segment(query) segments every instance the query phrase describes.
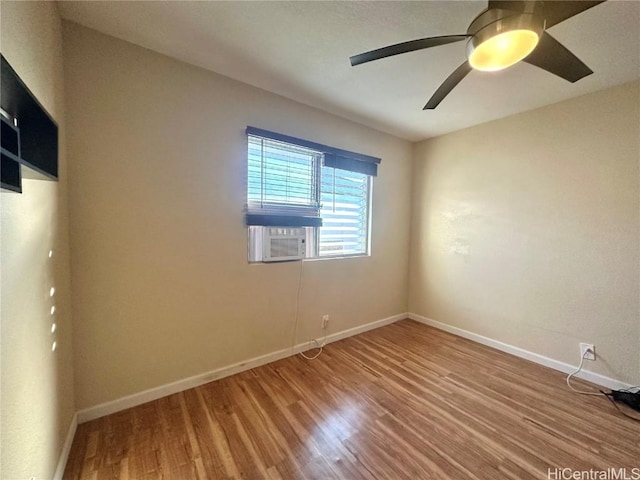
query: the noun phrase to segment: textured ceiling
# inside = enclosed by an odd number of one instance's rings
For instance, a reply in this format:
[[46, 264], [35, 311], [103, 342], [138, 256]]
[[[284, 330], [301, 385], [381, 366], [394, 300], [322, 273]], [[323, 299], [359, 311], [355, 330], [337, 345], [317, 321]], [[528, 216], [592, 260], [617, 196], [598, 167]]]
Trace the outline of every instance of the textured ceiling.
[[487, 6], [485, 1], [413, 2], [396, 1], [390, 2], [233, 1], [229, 2], [58, 2], [63, 18], [275, 93], [411, 140], [419, 140], [528, 110], [640, 78], [640, 1], [610, 0], [550, 28], [549, 32], [588, 65], [595, 73], [573, 84], [525, 63], [497, 73], [471, 72], [435, 111], [422, 111], [425, 102], [450, 73], [465, 60], [465, 43], [461, 42], [389, 58], [356, 67], [349, 66], [349, 56], [386, 45], [419, 38], [465, 32], [470, 21]]

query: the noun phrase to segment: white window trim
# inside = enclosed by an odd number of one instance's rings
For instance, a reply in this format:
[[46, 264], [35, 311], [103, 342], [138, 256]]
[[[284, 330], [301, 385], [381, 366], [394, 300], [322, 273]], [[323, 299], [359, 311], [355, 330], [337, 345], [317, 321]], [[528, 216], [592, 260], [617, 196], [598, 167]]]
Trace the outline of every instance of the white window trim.
[[[363, 174], [367, 177], [367, 189], [366, 193], [367, 199], [366, 226], [365, 251], [354, 253], [344, 253], [320, 255], [320, 227], [305, 227], [313, 231], [307, 237], [307, 253], [313, 254], [300, 260], [305, 261], [332, 260], [353, 258], [368, 257], [372, 256], [373, 181], [374, 175]], [[255, 233], [266, 227], [256, 225], [248, 227], [247, 245], [248, 263], [253, 264], [266, 264], [261, 254], [258, 254], [256, 259], [252, 259], [252, 253], [262, 252], [262, 235]], [[324, 153], [309, 148], [310, 151], [314, 151], [319, 157], [314, 166], [315, 172], [315, 190], [320, 206], [322, 191], [322, 171], [324, 167]], [[256, 208], [256, 202], [248, 200], [249, 183], [248, 178], [248, 170], [245, 170], [245, 212], [258, 212]], [[303, 148], [308, 148], [294, 143], [281, 142]], [[289, 210], [286, 204], [281, 206], [283, 211]], [[248, 142], [245, 150], [248, 155]], [[245, 163], [245, 168], [248, 168], [248, 163]], [[299, 258], [291, 261], [300, 261]], [[331, 166], [325, 168], [336, 168]]]

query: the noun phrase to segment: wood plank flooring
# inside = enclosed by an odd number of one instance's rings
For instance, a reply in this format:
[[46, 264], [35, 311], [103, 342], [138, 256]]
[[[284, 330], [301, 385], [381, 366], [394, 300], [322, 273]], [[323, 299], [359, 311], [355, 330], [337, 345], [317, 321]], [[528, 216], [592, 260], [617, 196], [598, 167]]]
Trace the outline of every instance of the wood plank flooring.
[[[292, 357], [80, 425], [76, 432], [64, 479], [444, 479], [546, 479], [549, 467], [579, 470], [640, 467], [640, 423], [621, 416], [604, 397], [578, 395], [567, 391], [563, 374], [409, 320], [403, 321], [328, 345], [320, 357], [313, 361]], [[587, 383], [575, 381], [582, 388], [590, 388]]]

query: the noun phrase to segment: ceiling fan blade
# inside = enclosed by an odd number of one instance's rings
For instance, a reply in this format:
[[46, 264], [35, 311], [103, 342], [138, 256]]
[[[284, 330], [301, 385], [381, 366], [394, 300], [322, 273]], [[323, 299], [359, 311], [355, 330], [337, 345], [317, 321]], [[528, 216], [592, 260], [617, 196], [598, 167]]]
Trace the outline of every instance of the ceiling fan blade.
[[460, 35], [452, 35], [433, 37], [404, 42], [363, 53], [350, 57], [351, 66], [353, 66], [387, 57], [409, 52], [461, 41], [466, 39], [469, 35], [462, 34]]
[[543, 7], [543, 12], [546, 22], [545, 28], [548, 28], [582, 12], [599, 4], [604, 2], [605, 0], [594, 1], [582, 0], [564, 1], [566, 0], [556, 0], [554, 1], [545, 1]]
[[545, 70], [573, 83], [593, 73], [593, 71], [558, 41], [546, 32], [544, 32], [537, 46], [532, 53], [523, 60], [525, 62]]
[[457, 68], [440, 86], [429, 100], [423, 109], [423, 110], [430, 109], [435, 109], [440, 103], [457, 85], [472, 69], [472, 68], [468, 62], [465, 62]]

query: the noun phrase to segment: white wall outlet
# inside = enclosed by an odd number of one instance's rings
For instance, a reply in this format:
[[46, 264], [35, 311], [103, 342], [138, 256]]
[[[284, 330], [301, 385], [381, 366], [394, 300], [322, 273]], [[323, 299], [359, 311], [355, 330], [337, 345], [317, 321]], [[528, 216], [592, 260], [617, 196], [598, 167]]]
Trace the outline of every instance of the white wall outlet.
[[584, 358], [586, 360], [591, 360], [596, 361], [596, 356], [594, 344], [580, 343], [580, 346], [581, 358]]
[[329, 320], [329, 315], [323, 315], [322, 318], [322, 328], [324, 329], [328, 328]]

